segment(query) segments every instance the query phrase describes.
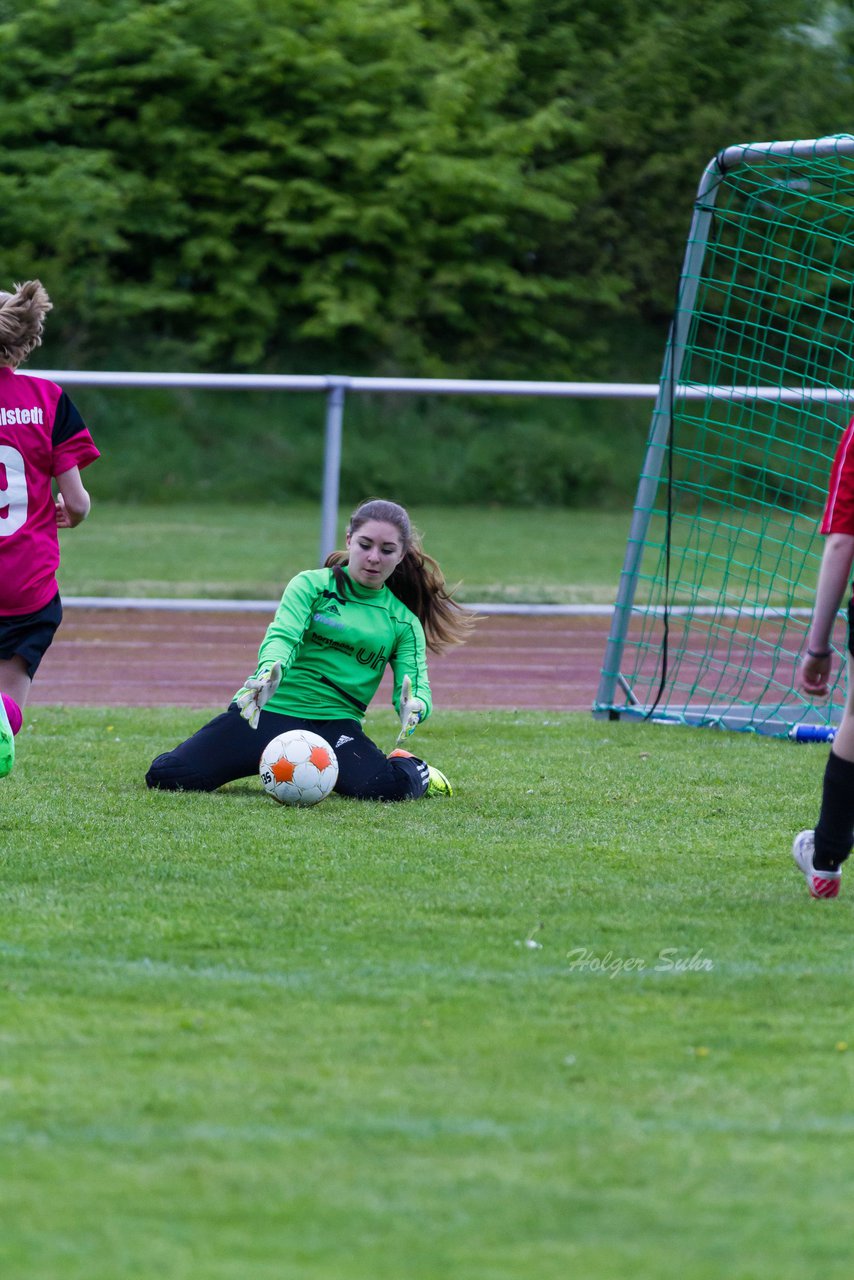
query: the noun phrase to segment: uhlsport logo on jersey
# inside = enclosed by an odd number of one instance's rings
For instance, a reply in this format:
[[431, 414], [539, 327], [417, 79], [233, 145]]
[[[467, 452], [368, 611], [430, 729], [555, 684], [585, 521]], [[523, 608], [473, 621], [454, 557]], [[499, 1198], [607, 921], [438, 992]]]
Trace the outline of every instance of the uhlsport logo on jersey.
[[355, 654], [357, 661], [362, 665], [366, 665], [371, 667], [375, 670], [386, 665], [390, 660], [390, 654], [386, 654], [382, 649], [376, 651], [359, 648]]

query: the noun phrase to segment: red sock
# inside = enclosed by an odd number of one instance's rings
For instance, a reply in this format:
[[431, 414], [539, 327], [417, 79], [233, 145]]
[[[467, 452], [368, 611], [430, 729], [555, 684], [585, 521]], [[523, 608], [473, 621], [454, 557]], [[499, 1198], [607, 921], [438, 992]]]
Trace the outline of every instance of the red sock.
[[13, 735], [17, 735], [22, 725], [22, 712], [16, 701], [6, 694], [1, 695]]

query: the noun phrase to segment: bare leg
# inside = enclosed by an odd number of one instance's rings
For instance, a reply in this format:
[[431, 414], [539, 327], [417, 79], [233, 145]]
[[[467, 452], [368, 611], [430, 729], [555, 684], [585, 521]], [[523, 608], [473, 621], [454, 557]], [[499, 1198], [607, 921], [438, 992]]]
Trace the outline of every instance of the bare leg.
[[14, 655], [9, 659], [0, 659], [0, 692], [5, 693], [15, 701], [22, 710], [28, 698], [32, 682], [28, 675], [24, 661], [18, 655]]

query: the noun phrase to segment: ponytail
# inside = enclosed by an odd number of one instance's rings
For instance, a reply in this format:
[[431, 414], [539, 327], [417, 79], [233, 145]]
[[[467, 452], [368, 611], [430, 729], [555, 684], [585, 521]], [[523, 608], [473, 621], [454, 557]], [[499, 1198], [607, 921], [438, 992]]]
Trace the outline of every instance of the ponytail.
[[0, 361], [16, 369], [35, 348], [41, 344], [45, 316], [53, 305], [45, 289], [37, 279], [14, 285], [14, 292], [0, 291]]
[[437, 655], [468, 639], [477, 621], [477, 615], [459, 605], [447, 585], [439, 564], [414, 543], [408, 550], [387, 581], [387, 586], [419, 619], [423, 625], [427, 647]]

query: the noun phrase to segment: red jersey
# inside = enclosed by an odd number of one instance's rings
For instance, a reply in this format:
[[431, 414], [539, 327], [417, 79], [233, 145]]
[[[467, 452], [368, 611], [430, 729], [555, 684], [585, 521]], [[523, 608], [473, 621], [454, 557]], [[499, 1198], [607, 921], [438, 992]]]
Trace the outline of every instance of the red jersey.
[[821, 534], [842, 533], [854, 535], [854, 418], [851, 419], [837, 448], [831, 472], [828, 496], [820, 529]]
[[16, 374], [8, 366], [0, 369], [0, 615], [15, 616], [34, 612], [45, 606], [58, 591], [56, 575], [60, 557], [52, 478], [74, 467], [84, 468], [100, 456], [81, 416], [65, 392], [56, 384], [32, 375]]

